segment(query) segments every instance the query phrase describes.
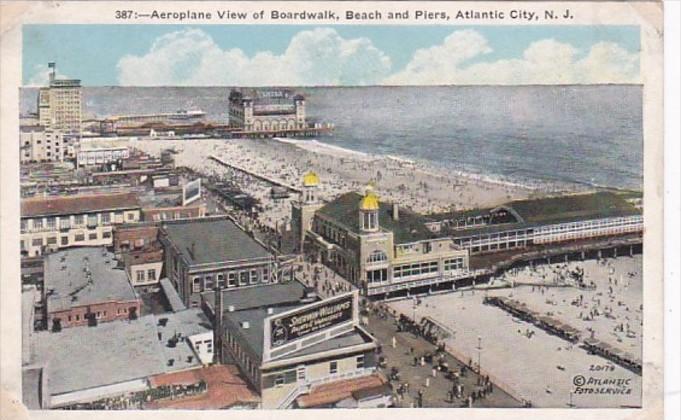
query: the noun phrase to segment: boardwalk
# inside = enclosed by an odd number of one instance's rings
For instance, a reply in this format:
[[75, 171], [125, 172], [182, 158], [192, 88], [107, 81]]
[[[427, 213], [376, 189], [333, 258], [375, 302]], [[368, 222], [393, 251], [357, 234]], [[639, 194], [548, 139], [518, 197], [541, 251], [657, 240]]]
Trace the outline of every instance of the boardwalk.
[[224, 166], [240, 171], [260, 180], [264, 181], [277, 186], [284, 187], [294, 192], [299, 193], [303, 191], [301, 189], [282, 182], [276, 179], [250, 170], [234, 164], [229, 163], [214, 155], [210, 155], [209, 158], [214, 161], [215, 161]]

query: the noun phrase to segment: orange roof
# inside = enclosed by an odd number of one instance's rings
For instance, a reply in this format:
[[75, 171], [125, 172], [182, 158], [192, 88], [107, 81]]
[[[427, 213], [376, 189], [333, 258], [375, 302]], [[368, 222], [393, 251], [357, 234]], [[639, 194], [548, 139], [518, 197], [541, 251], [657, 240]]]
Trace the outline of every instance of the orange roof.
[[136, 208], [140, 207], [136, 193], [116, 193], [114, 194], [96, 194], [69, 196], [38, 197], [22, 199], [21, 204], [21, 217], [27, 217], [57, 215], [75, 214], [98, 211]]
[[152, 388], [167, 385], [186, 385], [195, 384], [202, 380], [207, 383], [207, 392], [185, 398], [160, 400], [151, 402], [145, 405], [145, 409], [199, 409], [212, 410], [226, 408], [239, 404], [257, 404], [260, 400], [256, 393], [250, 389], [248, 385], [240, 375], [238, 369], [235, 365], [212, 365], [212, 366], [154, 376], [149, 379]]
[[341, 380], [313, 387], [309, 394], [303, 395], [296, 400], [299, 407], [304, 408], [316, 407], [337, 402], [347, 398], [352, 397], [353, 392], [371, 388], [377, 388], [385, 384], [386, 380], [379, 374], [373, 374], [371, 375], [353, 379]]

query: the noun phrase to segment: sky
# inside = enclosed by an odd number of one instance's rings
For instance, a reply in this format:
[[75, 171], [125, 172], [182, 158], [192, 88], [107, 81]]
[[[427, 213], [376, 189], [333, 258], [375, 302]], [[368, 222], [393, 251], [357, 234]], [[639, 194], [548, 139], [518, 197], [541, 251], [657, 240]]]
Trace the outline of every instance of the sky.
[[303, 86], [497, 84], [564, 84], [639, 83], [640, 32], [637, 26], [429, 26], [347, 25], [325, 26], [274, 25], [25, 25], [23, 29], [23, 83], [27, 86], [43, 85], [48, 79], [47, 62], [57, 62], [58, 77], [81, 78], [83, 85], [96, 86], [235, 86]]

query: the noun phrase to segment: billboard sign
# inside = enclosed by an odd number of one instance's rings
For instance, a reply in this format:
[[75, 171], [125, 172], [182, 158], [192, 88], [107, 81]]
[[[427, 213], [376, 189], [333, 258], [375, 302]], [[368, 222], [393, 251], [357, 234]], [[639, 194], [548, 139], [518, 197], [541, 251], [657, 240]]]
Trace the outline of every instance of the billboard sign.
[[187, 183], [183, 186], [182, 195], [182, 205], [185, 206], [190, 203], [197, 200], [201, 197], [201, 179], [199, 178], [195, 180]]
[[340, 296], [309, 304], [265, 319], [265, 334], [266, 360], [270, 356], [275, 357], [280, 353], [289, 353], [303, 348], [305, 343], [316, 343], [315, 336], [325, 336], [330, 338], [348, 329], [343, 327], [350, 327], [358, 322], [358, 297], [357, 290]]

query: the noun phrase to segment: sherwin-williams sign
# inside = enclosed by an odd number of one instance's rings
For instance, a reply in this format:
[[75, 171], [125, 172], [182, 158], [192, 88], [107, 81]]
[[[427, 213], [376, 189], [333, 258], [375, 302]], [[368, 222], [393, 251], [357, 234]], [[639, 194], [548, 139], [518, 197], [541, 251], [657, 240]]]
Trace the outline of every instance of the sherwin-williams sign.
[[348, 295], [338, 299], [332, 300], [320, 305], [316, 305], [303, 308], [299, 311], [283, 315], [269, 320], [271, 333], [270, 339], [272, 348], [282, 346], [290, 342], [301, 338], [322, 330], [352, 321], [354, 309], [354, 295]]
[[183, 190], [183, 201], [182, 205], [184, 206], [200, 198], [201, 196], [201, 177], [195, 180], [188, 183], [184, 185]]

